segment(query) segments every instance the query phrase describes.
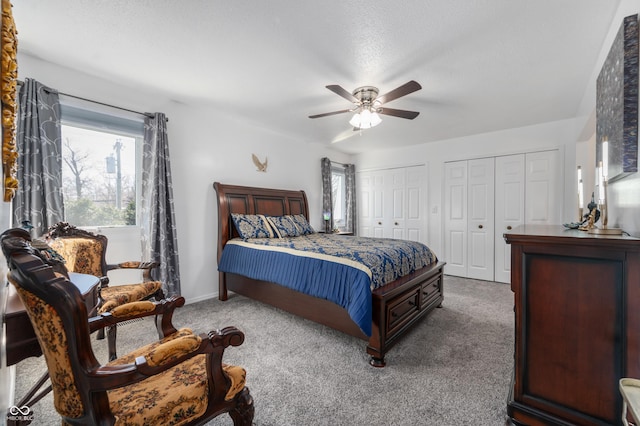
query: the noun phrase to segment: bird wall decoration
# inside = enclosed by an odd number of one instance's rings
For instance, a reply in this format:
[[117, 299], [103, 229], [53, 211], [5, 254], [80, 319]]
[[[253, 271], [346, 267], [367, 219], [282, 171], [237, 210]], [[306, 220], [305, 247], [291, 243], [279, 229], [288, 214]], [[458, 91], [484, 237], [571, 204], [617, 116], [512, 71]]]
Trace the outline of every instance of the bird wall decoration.
[[252, 154], [253, 163], [257, 166], [257, 171], [264, 172], [268, 171], [267, 170], [268, 163], [268, 159], [266, 156], [264, 162], [261, 162], [258, 157], [254, 154]]

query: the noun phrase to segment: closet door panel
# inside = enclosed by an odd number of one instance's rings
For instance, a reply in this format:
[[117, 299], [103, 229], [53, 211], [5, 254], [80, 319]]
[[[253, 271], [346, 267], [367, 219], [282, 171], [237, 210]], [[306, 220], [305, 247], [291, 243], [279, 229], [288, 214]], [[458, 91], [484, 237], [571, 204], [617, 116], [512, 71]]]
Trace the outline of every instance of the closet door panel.
[[394, 187], [392, 190], [392, 196], [393, 204], [392, 213], [387, 221], [387, 225], [388, 231], [386, 236], [396, 239], [405, 239], [405, 231], [404, 227], [405, 215], [405, 188]]
[[447, 263], [445, 270], [447, 274], [466, 277], [467, 273], [467, 167], [467, 161], [458, 161], [460, 162], [445, 163], [444, 167], [445, 177], [445, 183], [444, 196], [445, 200], [444, 209], [445, 233], [445, 260]]
[[525, 222], [528, 224], [560, 224], [562, 204], [561, 200], [562, 186], [557, 183], [562, 181], [559, 169], [559, 152], [556, 150], [533, 153], [529, 153], [525, 155], [526, 167]]
[[359, 215], [358, 220], [358, 235], [368, 237], [373, 237], [372, 225], [373, 221], [372, 208], [372, 179], [370, 174], [359, 173], [358, 176], [359, 199], [358, 210]]
[[384, 236], [384, 227], [385, 205], [387, 201], [385, 195], [385, 184], [387, 176], [382, 172], [377, 172], [372, 174], [372, 212], [373, 216], [372, 227], [372, 237], [383, 238]]
[[468, 238], [469, 240], [467, 277], [486, 280], [494, 280], [494, 158], [468, 160]]
[[496, 178], [495, 215], [495, 281], [499, 282], [510, 283], [511, 275], [511, 253], [510, 246], [504, 241], [503, 234], [524, 223], [525, 174], [525, 154], [517, 154], [519, 155], [504, 156], [496, 158], [495, 174]]
[[428, 245], [430, 243], [426, 239], [426, 233], [422, 230], [426, 230], [426, 219], [425, 215], [427, 210], [426, 203], [425, 187], [426, 179], [426, 166], [419, 166], [417, 167], [411, 167], [407, 168], [406, 177], [406, 202], [405, 219], [406, 239], [414, 241], [422, 242]]

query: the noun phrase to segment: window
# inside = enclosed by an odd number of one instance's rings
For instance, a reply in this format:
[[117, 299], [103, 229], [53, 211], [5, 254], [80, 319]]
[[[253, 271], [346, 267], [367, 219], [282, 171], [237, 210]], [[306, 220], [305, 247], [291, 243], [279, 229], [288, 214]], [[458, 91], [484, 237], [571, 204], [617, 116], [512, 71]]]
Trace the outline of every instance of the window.
[[96, 111], [94, 106], [71, 104], [62, 102], [61, 116], [62, 146], [62, 170], [63, 196], [66, 221], [77, 226], [117, 226], [136, 225], [139, 188], [139, 152], [143, 137], [143, 126], [140, 118], [122, 117], [118, 111], [105, 111], [105, 106]]
[[346, 222], [346, 179], [345, 172], [343, 167], [338, 168], [336, 167], [332, 167], [332, 188], [333, 214], [334, 226], [340, 229], [344, 229]]

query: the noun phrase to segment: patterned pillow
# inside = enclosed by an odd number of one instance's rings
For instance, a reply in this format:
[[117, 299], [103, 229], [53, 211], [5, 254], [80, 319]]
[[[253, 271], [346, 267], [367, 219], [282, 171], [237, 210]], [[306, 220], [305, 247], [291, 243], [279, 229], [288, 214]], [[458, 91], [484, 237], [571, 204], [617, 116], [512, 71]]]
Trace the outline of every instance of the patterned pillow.
[[287, 237], [293, 237], [302, 235], [301, 231], [296, 224], [290, 215], [286, 215], [284, 216], [269, 216], [267, 219], [271, 225], [274, 230], [276, 235], [280, 238]]
[[273, 238], [274, 234], [267, 220], [264, 215], [249, 215], [233, 213], [231, 215], [235, 226], [241, 238], [245, 239], [252, 238]]
[[303, 235], [312, 234], [316, 232], [308, 222], [305, 216], [301, 214], [297, 214], [299, 215], [293, 215], [292, 218], [294, 222], [298, 227], [301, 231], [300, 234]]

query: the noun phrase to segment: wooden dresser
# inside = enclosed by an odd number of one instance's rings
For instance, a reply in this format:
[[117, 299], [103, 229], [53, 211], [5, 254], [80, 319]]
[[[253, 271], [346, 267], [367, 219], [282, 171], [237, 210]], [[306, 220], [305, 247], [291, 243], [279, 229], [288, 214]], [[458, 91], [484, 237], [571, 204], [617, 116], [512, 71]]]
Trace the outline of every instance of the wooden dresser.
[[512, 287], [515, 305], [515, 362], [513, 384], [508, 403], [508, 413], [515, 425], [619, 425], [622, 405], [618, 382], [621, 377], [640, 377], [640, 239], [623, 236], [597, 236], [576, 230], [567, 230], [561, 226], [528, 225], [517, 228], [504, 235], [506, 242], [511, 245]]

